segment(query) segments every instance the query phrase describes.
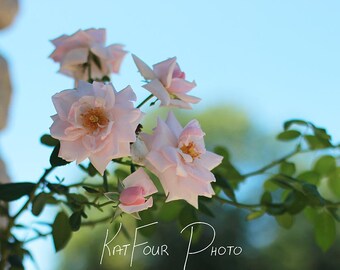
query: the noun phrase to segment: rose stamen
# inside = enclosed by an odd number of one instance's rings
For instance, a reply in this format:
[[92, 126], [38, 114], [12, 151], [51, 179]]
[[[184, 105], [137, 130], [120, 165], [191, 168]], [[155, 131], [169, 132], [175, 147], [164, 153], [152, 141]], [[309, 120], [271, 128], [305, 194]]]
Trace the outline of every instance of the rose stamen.
[[184, 154], [188, 154], [189, 155], [194, 159], [200, 156], [201, 153], [196, 150], [196, 145], [192, 142], [191, 142], [187, 145], [183, 145], [180, 149]]
[[103, 128], [103, 127], [107, 126], [107, 125], [109, 121], [104, 110], [101, 108], [90, 108], [86, 113], [82, 114], [81, 115], [83, 123], [83, 126], [91, 133], [95, 131], [99, 128]]

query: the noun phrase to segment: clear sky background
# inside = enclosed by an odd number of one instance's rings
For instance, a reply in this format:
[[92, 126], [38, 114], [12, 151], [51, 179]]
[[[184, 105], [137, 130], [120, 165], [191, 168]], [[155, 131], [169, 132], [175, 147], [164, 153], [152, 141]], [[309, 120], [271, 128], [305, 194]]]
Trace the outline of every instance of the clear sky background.
[[[14, 91], [8, 128], [0, 134], [0, 151], [7, 164], [9, 173], [14, 181], [36, 181], [48, 165], [50, 150], [39, 143], [40, 136], [48, 131], [51, 121], [49, 116], [55, 113], [51, 100], [53, 94], [73, 86], [72, 80], [56, 73], [58, 66], [48, 56], [54, 48], [48, 41], [64, 34], [72, 34], [79, 29], [106, 27], [108, 43], [124, 43], [126, 48], [150, 64], [175, 56], [189, 79], [195, 79], [198, 86], [191, 94], [201, 97], [203, 101], [194, 108], [202, 108], [218, 104], [230, 104], [239, 106], [250, 115], [252, 121], [263, 128], [277, 133], [285, 120], [292, 118], [305, 118], [327, 128], [338, 142], [340, 138], [340, 75], [340, 1], [294, 0], [287, 1], [259, 0], [218, 1], [182, 0], [163, 1], [67, 0], [52, 1], [36, 0], [32, 1], [21, 1], [20, 12], [13, 26], [0, 32], [0, 51], [9, 61], [13, 82]], [[124, 62], [119, 76], [113, 75], [112, 80], [118, 91], [130, 83], [140, 99], [148, 95], [140, 86], [141, 79], [129, 55]], [[48, 263], [54, 252], [51, 242], [47, 240], [34, 245], [36, 256], [42, 270], [53, 269], [53, 263]], [[75, 174], [73, 166], [61, 171], [62, 176], [70, 177]], [[40, 255], [43, 243], [45, 256]]]

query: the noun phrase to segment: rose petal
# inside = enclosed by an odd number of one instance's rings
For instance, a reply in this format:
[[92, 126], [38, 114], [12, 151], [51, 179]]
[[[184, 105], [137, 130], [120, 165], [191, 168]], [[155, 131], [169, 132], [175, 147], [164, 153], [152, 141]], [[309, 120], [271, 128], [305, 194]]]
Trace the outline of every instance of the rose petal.
[[126, 206], [128, 205], [119, 204], [118, 206], [123, 212], [131, 214], [132, 213], [139, 212], [147, 209], [151, 207], [152, 207], [153, 203], [153, 199], [152, 197], [148, 199], [144, 204], [136, 205]]
[[144, 78], [144, 79], [148, 80], [152, 80], [156, 78], [156, 76], [152, 69], [147, 65], [139, 58], [136, 55], [132, 54], [132, 57], [138, 69], [138, 70]]

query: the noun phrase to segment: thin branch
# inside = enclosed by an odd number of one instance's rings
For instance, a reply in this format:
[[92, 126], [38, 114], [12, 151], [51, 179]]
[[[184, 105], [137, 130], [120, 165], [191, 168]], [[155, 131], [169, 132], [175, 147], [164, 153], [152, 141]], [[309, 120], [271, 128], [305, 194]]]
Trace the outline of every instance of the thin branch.
[[105, 169], [103, 176], [103, 186], [105, 191], [108, 192], [108, 184], [107, 173]]
[[93, 226], [97, 224], [105, 222], [111, 219], [113, 219], [114, 215], [115, 214], [112, 214], [110, 215], [100, 219], [84, 222], [80, 225], [85, 226]]
[[19, 211], [11, 218], [14, 220], [24, 211], [25, 211], [28, 206], [32, 201], [34, 199], [34, 195], [40, 184], [45, 181], [46, 175], [47, 177], [49, 173], [52, 172], [55, 167], [50, 167], [50, 168], [45, 170], [45, 172], [41, 177], [30, 194], [29, 197], [29, 198]]
[[147, 97], [147, 98], [140, 103], [137, 107], [138, 108], [140, 108], [141, 107], [155, 95], [151, 94]]
[[225, 204], [229, 204], [235, 206], [239, 208], [245, 208], [243, 209], [253, 210], [254, 208], [258, 208], [262, 206], [261, 204], [245, 204], [233, 201], [216, 196], [214, 198], [221, 202], [221, 203]]

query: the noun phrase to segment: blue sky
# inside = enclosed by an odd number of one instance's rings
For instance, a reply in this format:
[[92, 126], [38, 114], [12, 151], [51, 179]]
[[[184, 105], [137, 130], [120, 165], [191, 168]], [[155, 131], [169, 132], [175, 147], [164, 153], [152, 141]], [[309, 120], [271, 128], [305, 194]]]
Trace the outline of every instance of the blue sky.
[[[340, 97], [340, 32], [339, 1], [322, 1], [310, 0], [292, 1], [253, 0], [225, 1], [193, 1], [189, 0], [157, 1], [72, 0], [48, 1], [21, 1], [20, 12], [14, 25], [0, 33], [0, 52], [8, 58], [13, 79], [14, 92], [8, 128], [0, 134], [1, 154], [6, 161], [12, 179], [18, 181], [37, 180], [48, 163], [50, 150], [40, 145], [39, 138], [51, 125], [50, 115], [55, 114], [50, 97], [55, 93], [73, 86], [72, 80], [56, 73], [58, 66], [46, 57], [54, 50], [48, 41], [63, 34], [71, 34], [80, 29], [103, 27], [107, 29], [108, 43], [123, 43], [129, 51], [134, 53], [150, 65], [175, 55], [189, 79], [195, 79], [199, 86], [191, 93], [202, 98], [202, 102], [194, 108], [202, 108], [218, 104], [231, 104], [239, 106], [250, 115], [253, 122], [267, 130], [279, 131], [283, 121], [292, 118], [305, 118], [329, 129], [336, 142], [340, 139], [339, 103]], [[124, 62], [119, 76], [111, 76], [118, 91], [130, 83], [140, 99], [148, 95], [140, 86], [140, 77], [129, 55]], [[69, 177], [76, 173], [71, 166], [60, 174]], [[44, 262], [44, 258], [40, 258], [43, 269], [49, 269]], [[47, 245], [47, 252], [53, 255], [53, 250]]]

